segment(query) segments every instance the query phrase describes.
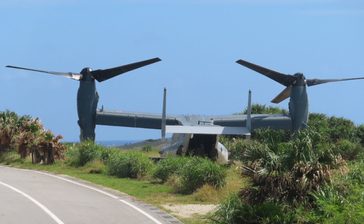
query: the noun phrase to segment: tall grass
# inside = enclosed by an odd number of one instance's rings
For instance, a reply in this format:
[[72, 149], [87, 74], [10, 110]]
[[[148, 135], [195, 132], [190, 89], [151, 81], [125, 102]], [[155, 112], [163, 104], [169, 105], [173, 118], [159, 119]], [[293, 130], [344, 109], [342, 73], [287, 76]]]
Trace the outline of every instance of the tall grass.
[[94, 143], [91, 141], [84, 141], [84, 142], [77, 144], [70, 145], [66, 153], [66, 163], [67, 163], [72, 166], [79, 167], [83, 166], [87, 163], [96, 159], [97, 159], [101, 158], [102, 148], [104, 148]]
[[107, 170], [108, 174], [119, 177], [124, 178], [124, 177], [137, 178], [139, 179], [145, 176], [152, 170], [153, 164], [149, 158], [140, 152], [132, 152], [120, 153], [122, 152], [113, 154], [113, 156], [109, 158], [106, 164], [107, 166]]
[[199, 188], [207, 184], [215, 188], [222, 188], [225, 184], [226, 172], [224, 168], [208, 159], [204, 158], [196, 157], [170, 157], [163, 160], [158, 163], [154, 172], [153, 177], [160, 181], [165, 182], [171, 178], [175, 179], [172, 181], [174, 189], [178, 192], [189, 194], [195, 191]]
[[174, 175], [180, 175], [180, 173], [183, 167], [189, 161], [189, 157], [169, 157], [160, 161], [159, 161], [153, 173], [153, 177], [158, 180], [159, 180], [163, 183], [167, 181], [168, 179]]
[[181, 178], [180, 176], [181, 184], [181, 192], [186, 193], [191, 193], [205, 184], [208, 184], [216, 188], [220, 188], [224, 186], [226, 182], [225, 183], [226, 172], [224, 168], [208, 159], [197, 157], [192, 157], [182, 168], [180, 172]]

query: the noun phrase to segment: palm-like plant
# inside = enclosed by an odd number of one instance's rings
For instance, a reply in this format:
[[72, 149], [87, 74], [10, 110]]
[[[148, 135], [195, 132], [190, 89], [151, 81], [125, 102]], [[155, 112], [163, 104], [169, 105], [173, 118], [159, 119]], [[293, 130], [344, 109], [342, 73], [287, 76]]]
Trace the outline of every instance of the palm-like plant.
[[31, 154], [33, 163], [38, 163], [43, 162], [47, 164], [53, 163], [55, 159], [59, 159], [63, 157], [63, 152], [65, 151], [65, 147], [59, 141], [63, 138], [60, 135], [55, 137], [50, 131], [45, 130], [39, 119], [33, 119], [28, 116], [24, 116], [20, 117], [14, 112], [7, 111], [0, 114], [0, 151], [8, 150], [13, 148], [20, 154], [21, 158], [25, 158]]
[[[254, 147], [246, 150], [243, 159], [245, 171], [250, 171], [245, 173], [251, 176], [253, 181], [253, 188], [245, 189], [242, 193], [245, 199], [255, 202], [261, 202], [269, 198], [280, 201], [284, 200], [290, 202], [306, 200], [309, 196], [309, 192], [319, 189], [322, 185], [330, 181], [332, 167], [337, 166], [340, 159], [334, 155], [328, 155], [330, 151], [321, 152], [320, 144], [320, 135], [316, 132], [309, 129], [298, 132], [291, 141], [280, 145], [280, 150], [275, 149], [271, 150], [267, 144], [261, 144], [258, 148]], [[331, 156], [333, 159], [326, 159]], [[345, 165], [343, 162], [341, 165]]]
[[19, 120], [19, 118], [16, 113], [8, 111], [7, 111], [0, 113], [0, 151], [4, 151], [9, 149], [11, 145], [12, 137], [16, 134]]

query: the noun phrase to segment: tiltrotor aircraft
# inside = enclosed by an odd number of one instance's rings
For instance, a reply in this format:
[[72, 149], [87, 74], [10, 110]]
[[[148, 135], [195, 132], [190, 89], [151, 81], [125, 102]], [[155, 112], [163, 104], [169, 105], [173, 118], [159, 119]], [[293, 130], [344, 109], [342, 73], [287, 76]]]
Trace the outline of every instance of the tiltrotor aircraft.
[[80, 73], [68, 73], [52, 72], [13, 66], [6, 67], [59, 75], [81, 81], [77, 97], [77, 103], [80, 131], [80, 140], [95, 139], [95, 125], [101, 125], [131, 127], [139, 128], [160, 129], [164, 140], [166, 132], [173, 133], [171, 142], [161, 150], [161, 154], [187, 154], [192, 153], [200, 155], [206, 155], [222, 163], [228, 162], [228, 150], [218, 140], [218, 135], [241, 135], [250, 136], [251, 131], [258, 128], [266, 128], [291, 130], [295, 131], [306, 126], [308, 117], [308, 102], [306, 90], [306, 85], [309, 86], [330, 82], [351, 80], [364, 78], [332, 79], [327, 80], [307, 79], [301, 74], [289, 75], [282, 74], [242, 60], [236, 62], [255, 71], [256, 71], [288, 87], [272, 101], [279, 103], [290, 96], [289, 114], [251, 114], [251, 94], [249, 91], [248, 108], [248, 113], [244, 115], [206, 116], [183, 115], [167, 116], [166, 111], [166, 90], [164, 90], [163, 103], [163, 114], [139, 113], [109, 111], [102, 109], [97, 109], [98, 97], [95, 85], [95, 79], [100, 82], [121, 74], [146, 65], [160, 61], [159, 57], [131, 64], [109, 69], [92, 71], [88, 68], [83, 69]]

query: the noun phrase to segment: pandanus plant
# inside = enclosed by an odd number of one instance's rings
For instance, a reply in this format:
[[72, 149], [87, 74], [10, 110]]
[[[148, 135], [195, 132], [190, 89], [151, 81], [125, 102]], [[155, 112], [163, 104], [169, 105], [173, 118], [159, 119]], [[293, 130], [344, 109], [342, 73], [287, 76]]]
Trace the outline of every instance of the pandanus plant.
[[3, 151], [9, 150], [11, 146], [12, 137], [16, 134], [18, 126], [19, 118], [16, 113], [8, 111], [7, 111], [0, 113], [0, 152]]
[[7, 111], [0, 114], [0, 151], [14, 149], [20, 154], [21, 158], [25, 158], [31, 155], [33, 163], [41, 163], [49, 164], [53, 163], [55, 159], [61, 159], [65, 150], [65, 146], [60, 143], [62, 136], [54, 136], [50, 131], [46, 130], [38, 119], [33, 119], [28, 116], [19, 117], [16, 113]]

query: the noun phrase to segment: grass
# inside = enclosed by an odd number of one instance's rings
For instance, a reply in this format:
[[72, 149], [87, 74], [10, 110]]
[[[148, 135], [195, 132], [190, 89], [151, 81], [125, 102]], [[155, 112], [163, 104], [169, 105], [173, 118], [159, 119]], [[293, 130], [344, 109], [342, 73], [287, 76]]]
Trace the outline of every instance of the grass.
[[[240, 176], [240, 171], [239, 166], [234, 165], [227, 169], [226, 185], [222, 188], [218, 189], [205, 185], [193, 193], [188, 195], [176, 193], [172, 186], [165, 184], [156, 183], [150, 179], [146, 178], [139, 180], [128, 178], [120, 178], [107, 175], [103, 164], [99, 161], [95, 161], [88, 163], [84, 166], [78, 168], [67, 165], [62, 161], [58, 161], [52, 165], [46, 165], [32, 164], [30, 158], [23, 160], [14, 157], [14, 155], [7, 155], [5, 154], [0, 157], [0, 164], [13, 166], [13, 167], [37, 170], [45, 171], [57, 174], [61, 174], [70, 176], [125, 193], [136, 198], [137, 199], [156, 206], [163, 209], [162, 204], [217, 204], [226, 197], [233, 192], [237, 192], [249, 182]], [[181, 221], [188, 224], [201, 223], [207, 223], [207, 219], [203, 216], [196, 215], [190, 218], [181, 218], [177, 216]]]

